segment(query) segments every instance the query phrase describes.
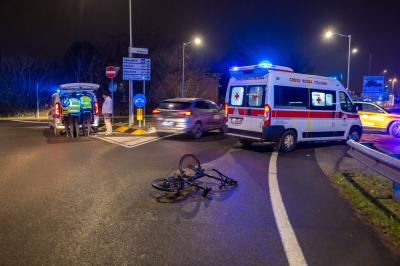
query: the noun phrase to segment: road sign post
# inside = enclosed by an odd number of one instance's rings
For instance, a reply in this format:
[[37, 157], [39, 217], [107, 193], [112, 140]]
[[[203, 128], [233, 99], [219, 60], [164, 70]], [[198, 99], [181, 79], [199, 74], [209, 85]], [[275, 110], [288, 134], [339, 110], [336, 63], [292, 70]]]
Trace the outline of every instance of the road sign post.
[[111, 119], [113, 124], [114, 112], [114, 86], [113, 81], [117, 73], [117, 69], [113, 66], [109, 66], [107, 67], [106, 68], [106, 75], [111, 81], [111, 85], [112, 103], [112, 117]]
[[[141, 122], [143, 119], [143, 109], [142, 108], [144, 108], [146, 103], [146, 98], [144, 94], [138, 93], [140, 94], [136, 94], [133, 98], [133, 101], [134, 105], [138, 108], [137, 110], [139, 113], [139, 108], [140, 110], [141, 109], [142, 118], [141, 120], [138, 119], [139, 123], [139, 127], [142, 127]], [[136, 116], [138, 117], [139, 117], [140, 116]]]
[[[143, 95], [145, 95], [145, 91], [146, 87], [145, 81], [151, 80], [151, 68], [150, 64], [151, 62], [149, 58], [141, 58], [123, 57], [123, 80], [136, 81], [143, 81]], [[129, 52], [135, 52], [139, 53], [137, 49], [148, 49], [146, 48], [140, 48], [130, 47]], [[140, 54], [147, 54], [148, 50], [144, 51], [144, 52]], [[145, 126], [145, 117], [143, 123]], [[145, 106], [144, 111], [145, 113]]]

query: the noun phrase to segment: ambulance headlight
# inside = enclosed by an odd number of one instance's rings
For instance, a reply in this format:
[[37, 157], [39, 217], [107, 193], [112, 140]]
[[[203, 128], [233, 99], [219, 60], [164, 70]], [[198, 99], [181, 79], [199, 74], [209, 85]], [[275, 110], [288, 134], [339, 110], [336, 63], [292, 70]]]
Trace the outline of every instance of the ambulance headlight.
[[238, 71], [238, 67], [236, 66], [235, 66], [231, 68], [233, 72], [234, 71]]

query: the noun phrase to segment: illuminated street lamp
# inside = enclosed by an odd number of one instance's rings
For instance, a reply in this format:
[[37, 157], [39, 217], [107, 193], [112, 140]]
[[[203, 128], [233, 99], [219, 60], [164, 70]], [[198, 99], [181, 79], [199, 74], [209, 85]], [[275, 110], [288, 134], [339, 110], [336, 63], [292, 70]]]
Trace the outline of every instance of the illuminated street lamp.
[[352, 50], [352, 54], [354, 54], [358, 53], [358, 48], [353, 48]]
[[349, 90], [350, 71], [350, 67], [351, 49], [351, 37], [353, 36], [334, 32], [332, 31], [327, 31], [325, 34], [325, 38], [328, 39], [332, 38], [335, 35], [341, 37], [349, 38], [348, 39], [348, 59], [347, 76], [347, 88], [345, 89]]
[[181, 98], [185, 97], [184, 96], [185, 77], [185, 47], [190, 45], [193, 44], [197, 46], [199, 46], [202, 44], [202, 40], [198, 37], [197, 37], [192, 40], [188, 42], [184, 42], [182, 46], [182, 75], [181, 92]]

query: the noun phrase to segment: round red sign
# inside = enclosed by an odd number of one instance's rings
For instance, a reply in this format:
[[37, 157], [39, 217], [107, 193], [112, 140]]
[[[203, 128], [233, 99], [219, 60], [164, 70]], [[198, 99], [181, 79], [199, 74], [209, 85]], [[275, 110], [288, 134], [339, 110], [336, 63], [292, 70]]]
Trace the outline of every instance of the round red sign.
[[116, 75], [116, 68], [113, 66], [108, 66], [106, 69], [106, 76], [111, 79], [115, 77]]

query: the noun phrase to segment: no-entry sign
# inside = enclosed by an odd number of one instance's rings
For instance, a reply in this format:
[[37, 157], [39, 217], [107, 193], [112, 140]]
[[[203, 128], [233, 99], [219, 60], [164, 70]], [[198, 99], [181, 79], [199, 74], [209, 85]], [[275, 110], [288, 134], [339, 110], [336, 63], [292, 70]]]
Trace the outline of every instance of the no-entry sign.
[[116, 75], [117, 71], [115, 67], [113, 66], [109, 66], [107, 67], [106, 68], [106, 75], [109, 79], [113, 79]]

